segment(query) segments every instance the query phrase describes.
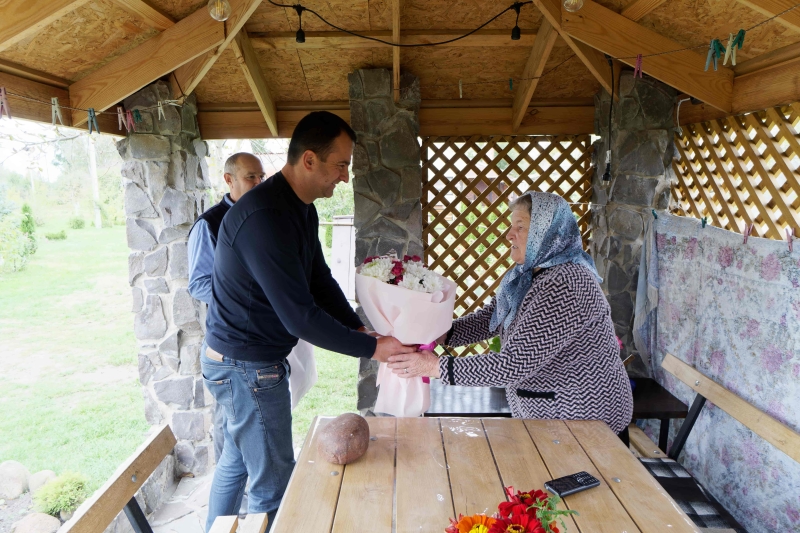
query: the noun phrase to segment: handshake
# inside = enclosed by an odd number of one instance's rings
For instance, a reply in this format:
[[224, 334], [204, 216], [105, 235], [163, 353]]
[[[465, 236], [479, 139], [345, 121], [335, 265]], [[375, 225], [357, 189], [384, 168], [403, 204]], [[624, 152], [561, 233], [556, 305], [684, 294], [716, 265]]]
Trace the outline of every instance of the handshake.
[[[440, 378], [439, 363], [439, 358], [430, 351], [418, 351], [417, 345], [405, 345], [395, 338], [390, 336], [382, 336], [374, 332], [363, 329], [362, 331], [376, 338], [378, 343], [372, 359], [382, 363], [387, 363], [392, 372], [400, 377], [407, 378], [423, 376]], [[441, 344], [445, 340], [446, 334], [437, 339], [437, 343]]]

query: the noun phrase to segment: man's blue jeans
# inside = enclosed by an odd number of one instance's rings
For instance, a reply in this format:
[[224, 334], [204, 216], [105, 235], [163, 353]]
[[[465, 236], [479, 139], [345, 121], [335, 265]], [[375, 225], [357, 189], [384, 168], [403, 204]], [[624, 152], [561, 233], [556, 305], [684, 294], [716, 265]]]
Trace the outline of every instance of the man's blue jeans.
[[207, 358], [205, 342], [201, 351], [201, 364], [205, 385], [225, 411], [224, 446], [212, 482], [206, 527], [208, 532], [217, 516], [238, 514], [248, 477], [250, 481], [248, 513], [268, 513], [270, 529], [295, 464], [292, 445], [291, 404], [288, 362], [256, 363], [223, 358], [223, 363]]

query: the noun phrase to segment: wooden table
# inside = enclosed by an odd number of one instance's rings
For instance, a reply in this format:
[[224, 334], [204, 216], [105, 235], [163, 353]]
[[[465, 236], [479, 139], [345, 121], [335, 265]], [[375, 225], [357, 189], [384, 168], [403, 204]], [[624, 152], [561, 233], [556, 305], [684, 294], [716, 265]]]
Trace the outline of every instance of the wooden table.
[[272, 529], [272, 533], [394, 533], [442, 533], [449, 523], [448, 518], [459, 514], [494, 513], [499, 502], [505, 501], [504, 486], [510, 485], [522, 490], [541, 489], [547, 480], [585, 470], [601, 480], [601, 486], [565, 498], [564, 505], [581, 513], [567, 521], [568, 532], [599, 533], [700, 532], [655, 480], [604, 423], [596, 421], [567, 421], [459, 418], [367, 418], [373, 439], [365, 456], [355, 463], [345, 466], [333, 465], [317, 457], [317, 440], [320, 429], [331, 419], [318, 417], [312, 424]]
[[[505, 389], [492, 387], [471, 387], [442, 385], [440, 380], [433, 379], [431, 383], [431, 405], [424, 417], [512, 417], [505, 395]], [[633, 393], [634, 406], [632, 419], [656, 419], [661, 421], [658, 447], [666, 452], [670, 419], [685, 419], [688, 412], [687, 406], [654, 380], [649, 378], [634, 378], [635, 386]]]

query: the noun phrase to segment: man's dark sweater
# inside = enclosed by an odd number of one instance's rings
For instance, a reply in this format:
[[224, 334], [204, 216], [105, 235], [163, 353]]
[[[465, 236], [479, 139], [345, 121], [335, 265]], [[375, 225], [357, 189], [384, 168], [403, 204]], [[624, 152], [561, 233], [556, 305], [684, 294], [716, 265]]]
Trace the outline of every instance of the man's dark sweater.
[[371, 358], [376, 348], [376, 339], [362, 332], [353, 331], [364, 326], [346, 299], [325, 261], [318, 235], [320, 225], [314, 204], [307, 205], [297, 196], [283, 175], [279, 172], [244, 195], [225, 215], [218, 235], [212, 281], [213, 300], [208, 309], [206, 341], [211, 348], [230, 358], [247, 361], [271, 361], [285, 358], [300, 338], [318, 347], [357, 357]]

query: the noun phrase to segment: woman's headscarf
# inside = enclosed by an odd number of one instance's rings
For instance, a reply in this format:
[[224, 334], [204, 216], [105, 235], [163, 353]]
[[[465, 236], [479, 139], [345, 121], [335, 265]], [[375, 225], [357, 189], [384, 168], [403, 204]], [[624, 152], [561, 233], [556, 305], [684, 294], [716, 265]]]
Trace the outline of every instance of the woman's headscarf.
[[596, 278], [598, 282], [602, 281], [596, 269], [593, 259], [583, 251], [581, 236], [573, 214], [567, 202], [558, 195], [542, 192], [527, 192], [531, 199], [530, 223], [524, 264], [512, 267], [503, 278], [496, 296], [496, 306], [490, 322], [490, 330], [494, 332], [501, 323], [507, 329], [515, 317], [520, 304], [533, 283], [533, 272], [535, 268], [546, 268], [566, 263], [578, 264], [588, 269]]

